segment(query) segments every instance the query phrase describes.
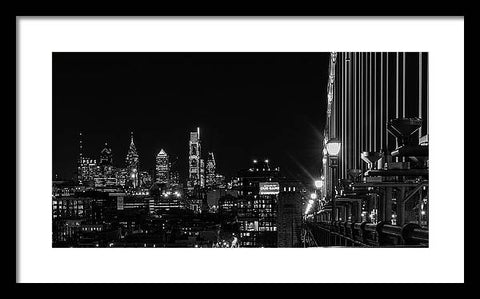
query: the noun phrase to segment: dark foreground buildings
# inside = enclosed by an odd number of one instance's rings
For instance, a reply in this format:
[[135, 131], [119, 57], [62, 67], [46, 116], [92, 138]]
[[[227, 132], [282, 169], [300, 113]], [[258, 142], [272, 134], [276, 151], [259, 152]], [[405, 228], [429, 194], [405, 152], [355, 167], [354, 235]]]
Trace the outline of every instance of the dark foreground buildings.
[[281, 175], [279, 167], [272, 167], [268, 160], [261, 161], [253, 160], [251, 168], [240, 171], [237, 178], [238, 182], [233, 188], [239, 191], [238, 199], [227, 199], [222, 203], [227, 206], [220, 209], [225, 210], [232, 209], [231, 204], [235, 206], [235, 215], [240, 225], [240, 247], [289, 247], [300, 246], [300, 237], [303, 201], [305, 192], [300, 182], [291, 181]]
[[216, 173], [214, 153], [208, 152], [207, 164], [203, 162], [197, 130], [190, 135], [189, 148], [189, 178], [183, 185], [173, 176], [168, 154], [162, 148], [156, 158], [155, 172], [148, 181], [144, 178], [148, 171], [142, 170], [132, 134], [124, 168], [113, 166], [112, 151], [106, 144], [98, 160], [82, 157], [82, 141], [80, 148], [78, 181], [54, 181], [52, 203], [52, 235], [54, 247], [296, 247], [301, 246], [302, 214], [305, 192], [300, 182], [289, 180], [281, 175], [279, 167], [272, 167], [268, 160], [254, 162], [251, 168], [239, 171], [237, 176], [227, 183], [222, 175]]

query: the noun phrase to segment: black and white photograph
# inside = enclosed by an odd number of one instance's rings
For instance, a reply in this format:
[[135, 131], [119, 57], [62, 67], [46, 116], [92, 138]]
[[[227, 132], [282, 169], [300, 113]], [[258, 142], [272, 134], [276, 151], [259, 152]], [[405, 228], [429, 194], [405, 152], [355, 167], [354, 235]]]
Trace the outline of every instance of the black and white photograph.
[[57, 247], [300, 247], [335, 246], [364, 247], [428, 247], [428, 53], [398, 52], [251, 53], [53, 53], [53, 133], [52, 246]]
[[17, 121], [16, 282], [24, 283], [465, 283], [465, 209], [464, 186], [464, 17], [341, 16], [33, 16], [27, 15], [16, 18]]

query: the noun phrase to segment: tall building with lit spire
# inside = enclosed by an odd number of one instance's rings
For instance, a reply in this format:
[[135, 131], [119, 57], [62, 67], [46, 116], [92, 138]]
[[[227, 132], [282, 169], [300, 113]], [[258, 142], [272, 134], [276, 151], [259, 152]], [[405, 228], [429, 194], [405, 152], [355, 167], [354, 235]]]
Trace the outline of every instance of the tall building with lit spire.
[[79, 147], [79, 156], [77, 170], [77, 179], [79, 184], [81, 185], [93, 183], [94, 179], [98, 174], [98, 168], [96, 159], [91, 159], [87, 157], [83, 154], [83, 135], [80, 131], [79, 138], [80, 136]]
[[176, 188], [180, 187], [180, 177], [177, 165], [178, 159], [178, 157], [169, 157], [169, 180], [170, 188], [176, 189]]
[[156, 178], [155, 180], [157, 183], [170, 185], [169, 184], [169, 180], [170, 168], [169, 157], [167, 153], [162, 149], [161, 149], [156, 158], [156, 175], [155, 173]]
[[189, 189], [193, 189], [195, 185], [202, 186], [201, 169], [202, 164], [201, 157], [200, 127], [197, 127], [197, 131], [193, 132], [190, 132], [189, 149], [189, 174], [188, 185]]
[[79, 155], [77, 163], [77, 180], [79, 184], [81, 184], [83, 183], [83, 179], [82, 174], [83, 174], [82, 169], [83, 151], [83, 136], [81, 131], [79, 134]]
[[214, 154], [213, 152], [209, 152], [206, 164], [206, 186], [210, 188], [214, 187], [216, 183], [216, 164]]
[[139, 157], [134, 143], [133, 132], [131, 132], [131, 140], [128, 152], [127, 151], [126, 162], [126, 167], [129, 177], [129, 179], [132, 183], [134, 188], [138, 186], [139, 184]]

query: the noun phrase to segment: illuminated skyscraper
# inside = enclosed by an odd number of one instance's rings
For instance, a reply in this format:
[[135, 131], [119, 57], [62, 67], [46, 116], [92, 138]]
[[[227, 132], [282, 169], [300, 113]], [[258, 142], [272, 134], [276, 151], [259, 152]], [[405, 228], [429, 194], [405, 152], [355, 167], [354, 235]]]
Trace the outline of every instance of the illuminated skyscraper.
[[98, 168], [98, 172], [95, 178], [95, 187], [101, 187], [117, 185], [118, 183], [113, 165], [113, 157], [111, 149], [106, 142], [102, 150], [101, 150], [99, 159]]
[[129, 180], [133, 183], [133, 187], [137, 187], [139, 184], [139, 178], [138, 174], [139, 168], [139, 157], [134, 143], [133, 136], [133, 131], [131, 134], [131, 140], [128, 152], [126, 158], [126, 168], [129, 176]]
[[201, 172], [202, 161], [201, 160], [201, 150], [200, 133], [200, 129], [201, 128], [197, 127], [197, 132], [190, 132], [189, 149], [189, 175], [188, 186], [191, 190], [195, 186], [199, 185], [200, 186], [202, 185]]
[[173, 160], [170, 156], [169, 161], [169, 180], [170, 188], [175, 189], [179, 187], [180, 185], [180, 178], [179, 173], [177, 167], [178, 157], [174, 157]]
[[98, 167], [96, 159], [91, 159], [83, 155], [83, 136], [80, 132], [79, 151], [79, 157], [77, 167], [77, 179], [80, 185], [86, 184], [93, 183], [94, 179], [98, 174]]
[[209, 152], [208, 155], [206, 169], [206, 186], [210, 188], [214, 187], [216, 184], [216, 165], [215, 158], [213, 152]]
[[93, 184], [94, 179], [98, 176], [99, 172], [99, 171], [96, 159], [91, 159], [87, 157], [81, 157], [79, 161], [78, 174], [78, 178], [79, 184], [84, 185], [86, 185]]
[[205, 166], [204, 159], [200, 158], [200, 185], [202, 188], [205, 187]]
[[170, 168], [169, 157], [167, 153], [162, 149], [161, 149], [156, 158], [156, 182], [158, 183], [165, 184], [169, 185], [169, 174]]
[[107, 142], [106, 142], [104, 147], [100, 153], [99, 165], [100, 167], [101, 173], [102, 175], [107, 177], [112, 175], [113, 171], [113, 160], [112, 149], [109, 147]]

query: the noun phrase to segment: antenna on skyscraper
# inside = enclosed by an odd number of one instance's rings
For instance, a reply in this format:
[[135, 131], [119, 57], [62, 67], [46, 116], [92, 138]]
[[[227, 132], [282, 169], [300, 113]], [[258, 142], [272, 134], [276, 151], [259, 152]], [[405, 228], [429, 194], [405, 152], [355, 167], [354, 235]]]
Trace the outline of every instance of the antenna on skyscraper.
[[81, 185], [84, 183], [82, 182], [83, 178], [81, 166], [83, 154], [83, 135], [81, 131], [79, 134], [79, 157], [77, 166], [77, 170], [76, 175], [77, 173], [77, 179], [80, 185]]
[[79, 134], [79, 158], [81, 159], [83, 155], [83, 136], [81, 131]]

